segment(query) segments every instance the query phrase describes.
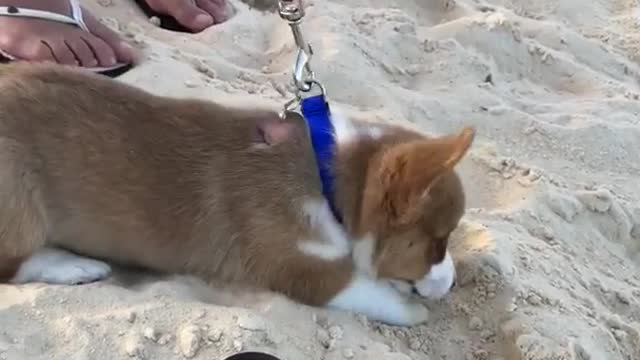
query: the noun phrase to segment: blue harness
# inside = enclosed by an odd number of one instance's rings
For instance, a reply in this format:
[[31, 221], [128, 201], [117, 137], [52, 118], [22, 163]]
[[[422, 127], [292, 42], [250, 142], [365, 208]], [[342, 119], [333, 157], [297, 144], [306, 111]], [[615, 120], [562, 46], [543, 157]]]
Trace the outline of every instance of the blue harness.
[[332, 213], [338, 222], [342, 224], [342, 216], [336, 207], [334, 195], [334, 176], [332, 172], [332, 163], [335, 153], [335, 134], [331, 119], [330, 108], [323, 94], [302, 99], [301, 106], [302, 113], [308, 125], [311, 140], [314, 151], [322, 186], [322, 191], [330, 206]]

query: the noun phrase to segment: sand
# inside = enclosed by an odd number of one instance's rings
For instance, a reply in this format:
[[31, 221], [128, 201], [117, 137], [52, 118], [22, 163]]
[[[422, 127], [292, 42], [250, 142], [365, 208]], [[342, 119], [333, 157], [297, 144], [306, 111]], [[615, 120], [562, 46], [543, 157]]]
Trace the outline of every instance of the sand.
[[[310, 1], [303, 29], [316, 48], [313, 66], [335, 104], [366, 120], [400, 123], [437, 134], [454, 131], [469, 123], [478, 127], [478, 140], [459, 168], [468, 192], [468, 213], [451, 240], [461, 286], [445, 300], [427, 303], [431, 310], [430, 322], [413, 328], [397, 328], [374, 323], [358, 315], [301, 306], [273, 294], [209, 287], [189, 277], [166, 277], [121, 270], [109, 281], [74, 287], [41, 285], [0, 286], [0, 359], [217, 359], [241, 350], [264, 350], [288, 360], [306, 359], [591, 360], [640, 359], [640, 161], [637, 154], [640, 149], [640, 3], [636, 0], [369, 0], [319, 1]], [[85, 5], [143, 50], [142, 64], [119, 79], [162, 95], [208, 98], [231, 103], [279, 107], [292, 95], [287, 86], [294, 48], [288, 27], [276, 14], [249, 8], [245, 3], [233, 0], [234, 18], [195, 36], [160, 30], [128, 0], [84, 0]]]

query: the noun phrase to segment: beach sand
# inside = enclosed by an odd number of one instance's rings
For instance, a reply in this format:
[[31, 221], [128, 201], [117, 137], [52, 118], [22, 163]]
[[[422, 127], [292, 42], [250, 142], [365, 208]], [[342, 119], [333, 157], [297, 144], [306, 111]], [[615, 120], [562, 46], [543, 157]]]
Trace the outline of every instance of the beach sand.
[[[120, 270], [108, 281], [75, 287], [41, 285], [0, 286], [0, 359], [218, 359], [241, 350], [263, 350], [287, 360], [309, 359], [586, 360], [640, 359], [640, 65], [640, 2], [636, 0], [319, 0], [309, 1], [303, 29], [317, 52], [312, 64], [318, 78], [327, 88], [331, 101], [358, 118], [403, 124], [436, 134], [458, 131], [464, 125], [476, 125], [479, 134], [469, 156], [458, 166], [468, 193], [468, 211], [451, 242], [459, 277], [459, 286], [447, 299], [428, 303], [432, 315], [427, 324], [410, 328], [392, 327], [373, 322], [359, 315], [302, 306], [272, 294], [208, 286], [193, 278], [156, 275]], [[195, 35], [171, 32], [156, 27], [129, 0], [84, 0], [83, 4], [134, 43], [144, 54], [140, 65], [118, 79], [162, 95], [202, 98], [241, 105], [281, 107], [292, 95], [288, 87], [295, 50], [289, 28], [276, 13], [258, 11], [237, 0], [229, 1], [235, 12], [230, 21]]]

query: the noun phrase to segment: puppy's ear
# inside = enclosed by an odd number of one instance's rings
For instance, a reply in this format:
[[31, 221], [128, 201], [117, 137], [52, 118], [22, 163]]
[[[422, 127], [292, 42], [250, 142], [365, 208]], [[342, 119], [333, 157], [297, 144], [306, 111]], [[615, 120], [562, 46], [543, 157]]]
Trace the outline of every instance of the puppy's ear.
[[448, 153], [448, 157], [443, 166], [448, 170], [452, 170], [459, 161], [464, 157], [471, 146], [475, 137], [475, 129], [472, 127], [465, 127], [461, 132], [455, 135], [446, 137], [447, 141], [447, 145], [449, 146]]
[[421, 213], [421, 209], [430, 196], [430, 190], [443, 174], [451, 171], [467, 152], [471, 145], [475, 136], [475, 129], [468, 127], [457, 134], [431, 139], [422, 140], [399, 144], [391, 147], [382, 155], [377, 172], [381, 192], [380, 205], [389, 223], [393, 225], [407, 224], [417, 220]]

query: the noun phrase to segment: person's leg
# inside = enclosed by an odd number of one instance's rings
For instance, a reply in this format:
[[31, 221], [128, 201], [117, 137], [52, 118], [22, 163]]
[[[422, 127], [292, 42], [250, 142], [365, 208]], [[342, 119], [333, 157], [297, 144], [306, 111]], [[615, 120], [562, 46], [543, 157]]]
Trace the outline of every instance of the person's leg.
[[218, 24], [226, 20], [225, 8], [226, 6], [226, 0], [136, 0], [139, 2], [144, 1], [151, 9], [159, 14], [171, 16], [179, 23], [186, 28], [194, 32], [199, 32], [215, 24]]
[[[119, 63], [131, 64], [134, 59], [134, 50], [114, 32], [100, 22], [92, 15], [85, 10], [81, 12], [81, 17], [86, 28], [54, 19], [42, 19], [29, 16], [29, 10], [38, 10], [47, 12], [54, 15], [58, 14], [73, 18], [74, 13], [71, 0], [0, 0], [0, 6], [2, 10], [0, 17], [0, 50], [12, 60], [43, 61], [49, 61], [67, 65], [75, 65], [89, 68], [102, 67], [111, 67]], [[19, 12], [24, 16], [15, 16]]]

